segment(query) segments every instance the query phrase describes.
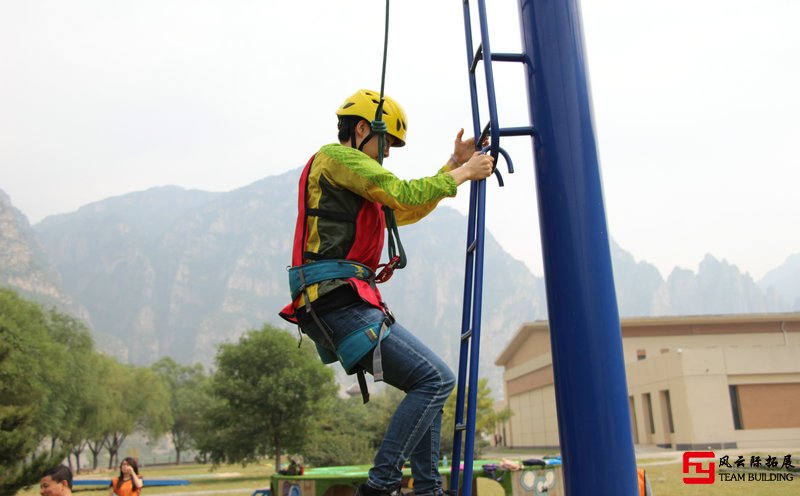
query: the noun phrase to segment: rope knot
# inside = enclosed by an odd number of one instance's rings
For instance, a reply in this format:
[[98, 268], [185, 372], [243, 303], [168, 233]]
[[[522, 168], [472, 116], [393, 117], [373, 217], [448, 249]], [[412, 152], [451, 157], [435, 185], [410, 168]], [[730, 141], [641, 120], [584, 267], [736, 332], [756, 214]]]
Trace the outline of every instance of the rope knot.
[[371, 123], [371, 127], [372, 131], [376, 134], [386, 134], [388, 129], [385, 121], [381, 120], [373, 120]]

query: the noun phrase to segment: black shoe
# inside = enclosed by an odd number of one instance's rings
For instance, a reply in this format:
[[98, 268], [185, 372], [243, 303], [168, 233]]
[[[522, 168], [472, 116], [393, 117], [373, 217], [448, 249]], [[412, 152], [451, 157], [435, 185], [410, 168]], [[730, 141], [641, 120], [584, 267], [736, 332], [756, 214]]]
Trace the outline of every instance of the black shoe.
[[381, 490], [375, 489], [369, 486], [366, 482], [358, 486], [356, 490], [356, 496], [404, 496], [399, 485], [391, 489], [387, 490]]

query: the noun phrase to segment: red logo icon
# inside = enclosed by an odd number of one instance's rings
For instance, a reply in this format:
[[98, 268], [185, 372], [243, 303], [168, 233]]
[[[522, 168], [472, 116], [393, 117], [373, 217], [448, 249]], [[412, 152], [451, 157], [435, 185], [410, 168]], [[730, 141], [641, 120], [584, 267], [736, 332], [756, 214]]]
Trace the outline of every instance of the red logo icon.
[[715, 482], [715, 463], [707, 459], [715, 460], [715, 453], [711, 451], [688, 451], [683, 453], [683, 474], [695, 473], [693, 477], [684, 477], [682, 481], [686, 484], [711, 484]]

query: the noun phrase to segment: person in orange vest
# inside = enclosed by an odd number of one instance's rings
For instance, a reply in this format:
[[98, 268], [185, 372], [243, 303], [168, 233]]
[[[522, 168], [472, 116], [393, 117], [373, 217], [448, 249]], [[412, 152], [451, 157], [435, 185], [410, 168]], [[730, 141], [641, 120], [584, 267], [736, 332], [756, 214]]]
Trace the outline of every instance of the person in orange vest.
[[[463, 128], [457, 135], [451, 157], [434, 175], [412, 180], [401, 180], [378, 162], [379, 157], [389, 158], [390, 149], [406, 145], [407, 117], [401, 106], [393, 99], [369, 90], [359, 90], [347, 98], [338, 109], [338, 142], [321, 147], [304, 167], [299, 184], [298, 213], [289, 279], [292, 302], [279, 313], [314, 341], [321, 358], [325, 363], [340, 362], [348, 374], [357, 373], [364, 400], [368, 400], [364, 371], [407, 393], [393, 416], [370, 469], [367, 481], [358, 488], [359, 496], [382, 496], [399, 494], [404, 462], [410, 460], [416, 496], [441, 496], [443, 492], [438, 463], [442, 408], [455, 383], [454, 375], [444, 361], [395, 320], [376, 285], [388, 219], [395, 218], [397, 225], [411, 224], [425, 217], [445, 198], [455, 196], [459, 184], [484, 179], [493, 173], [493, 158], [475, 152], [475, 138], [463, 140]], [[380, 125], [374, 120], [380, 104], [385, 131], [385, 146], [380, 150]]]
[[109, 489], [109, 496], [139, 496], [143, 485], [143, 481], [139, 475], [139, 471], [138, 464], [134, 458], [130, 457], [126, 457], [120, 464], [120, 469], [119, 476], [112, 479]]
[[637, 468], [638, 479], [639, 495], [642, 496], [652, 496], [652, 492], [649, 480], [646, 475], [645, 470], [641, 468]]

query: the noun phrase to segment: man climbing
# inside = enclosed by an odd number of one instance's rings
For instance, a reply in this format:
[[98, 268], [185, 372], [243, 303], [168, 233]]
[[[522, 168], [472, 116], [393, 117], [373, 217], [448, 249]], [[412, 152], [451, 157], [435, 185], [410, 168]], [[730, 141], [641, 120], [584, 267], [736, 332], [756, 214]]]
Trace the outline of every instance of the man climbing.
[[[298, 210], [290, 275], [290, 287], [293, 301], [282, 310], [281, 316], [299, 326], [315, 343], [322, 359], [327, 363], [339, 360], [348, 373], [357, 373], [365, 402], [368, 397], [363, 376], [364, 370], [407, 393], [393, 415], [366, 481], [357, 492], [364, 496], [398, 495], [405, 461], [410, 460], [416, 496], [439, 496], [443, 493], [438, 463], [442, 408], [454, 385], [454, 376], [444, 362], [394, 319], [375, 285], [388, 221], [391, 235], [394, 219], [397, 225], [412, 224], [430, 213], [444, 197], [454, 197], [458, 186], [466, 181], [486, 179], [493, 171], [493, 158], [475, 152], [475, 139], [462, 140], [463, 129], [458, 132], [450, 159], [435, 175], [413, 180], [401, 180], [381, 165], [379, 159], [389, 157], [390, 147], [403, 147], [406, 141], [407, 118], [399, 104], [387, 96], [383, 101], [379, 120], [375, 116], [381, 104], [379, 93], [360, 89], [338, 108], [338, 143], [323, 146], [308, 162], [300, 177]], [[377, 277], [379, 281], [388, 279], [397, 262], [394, 258]], [[380, 149], [381, 121], [385, 123], [385, 146]]]

